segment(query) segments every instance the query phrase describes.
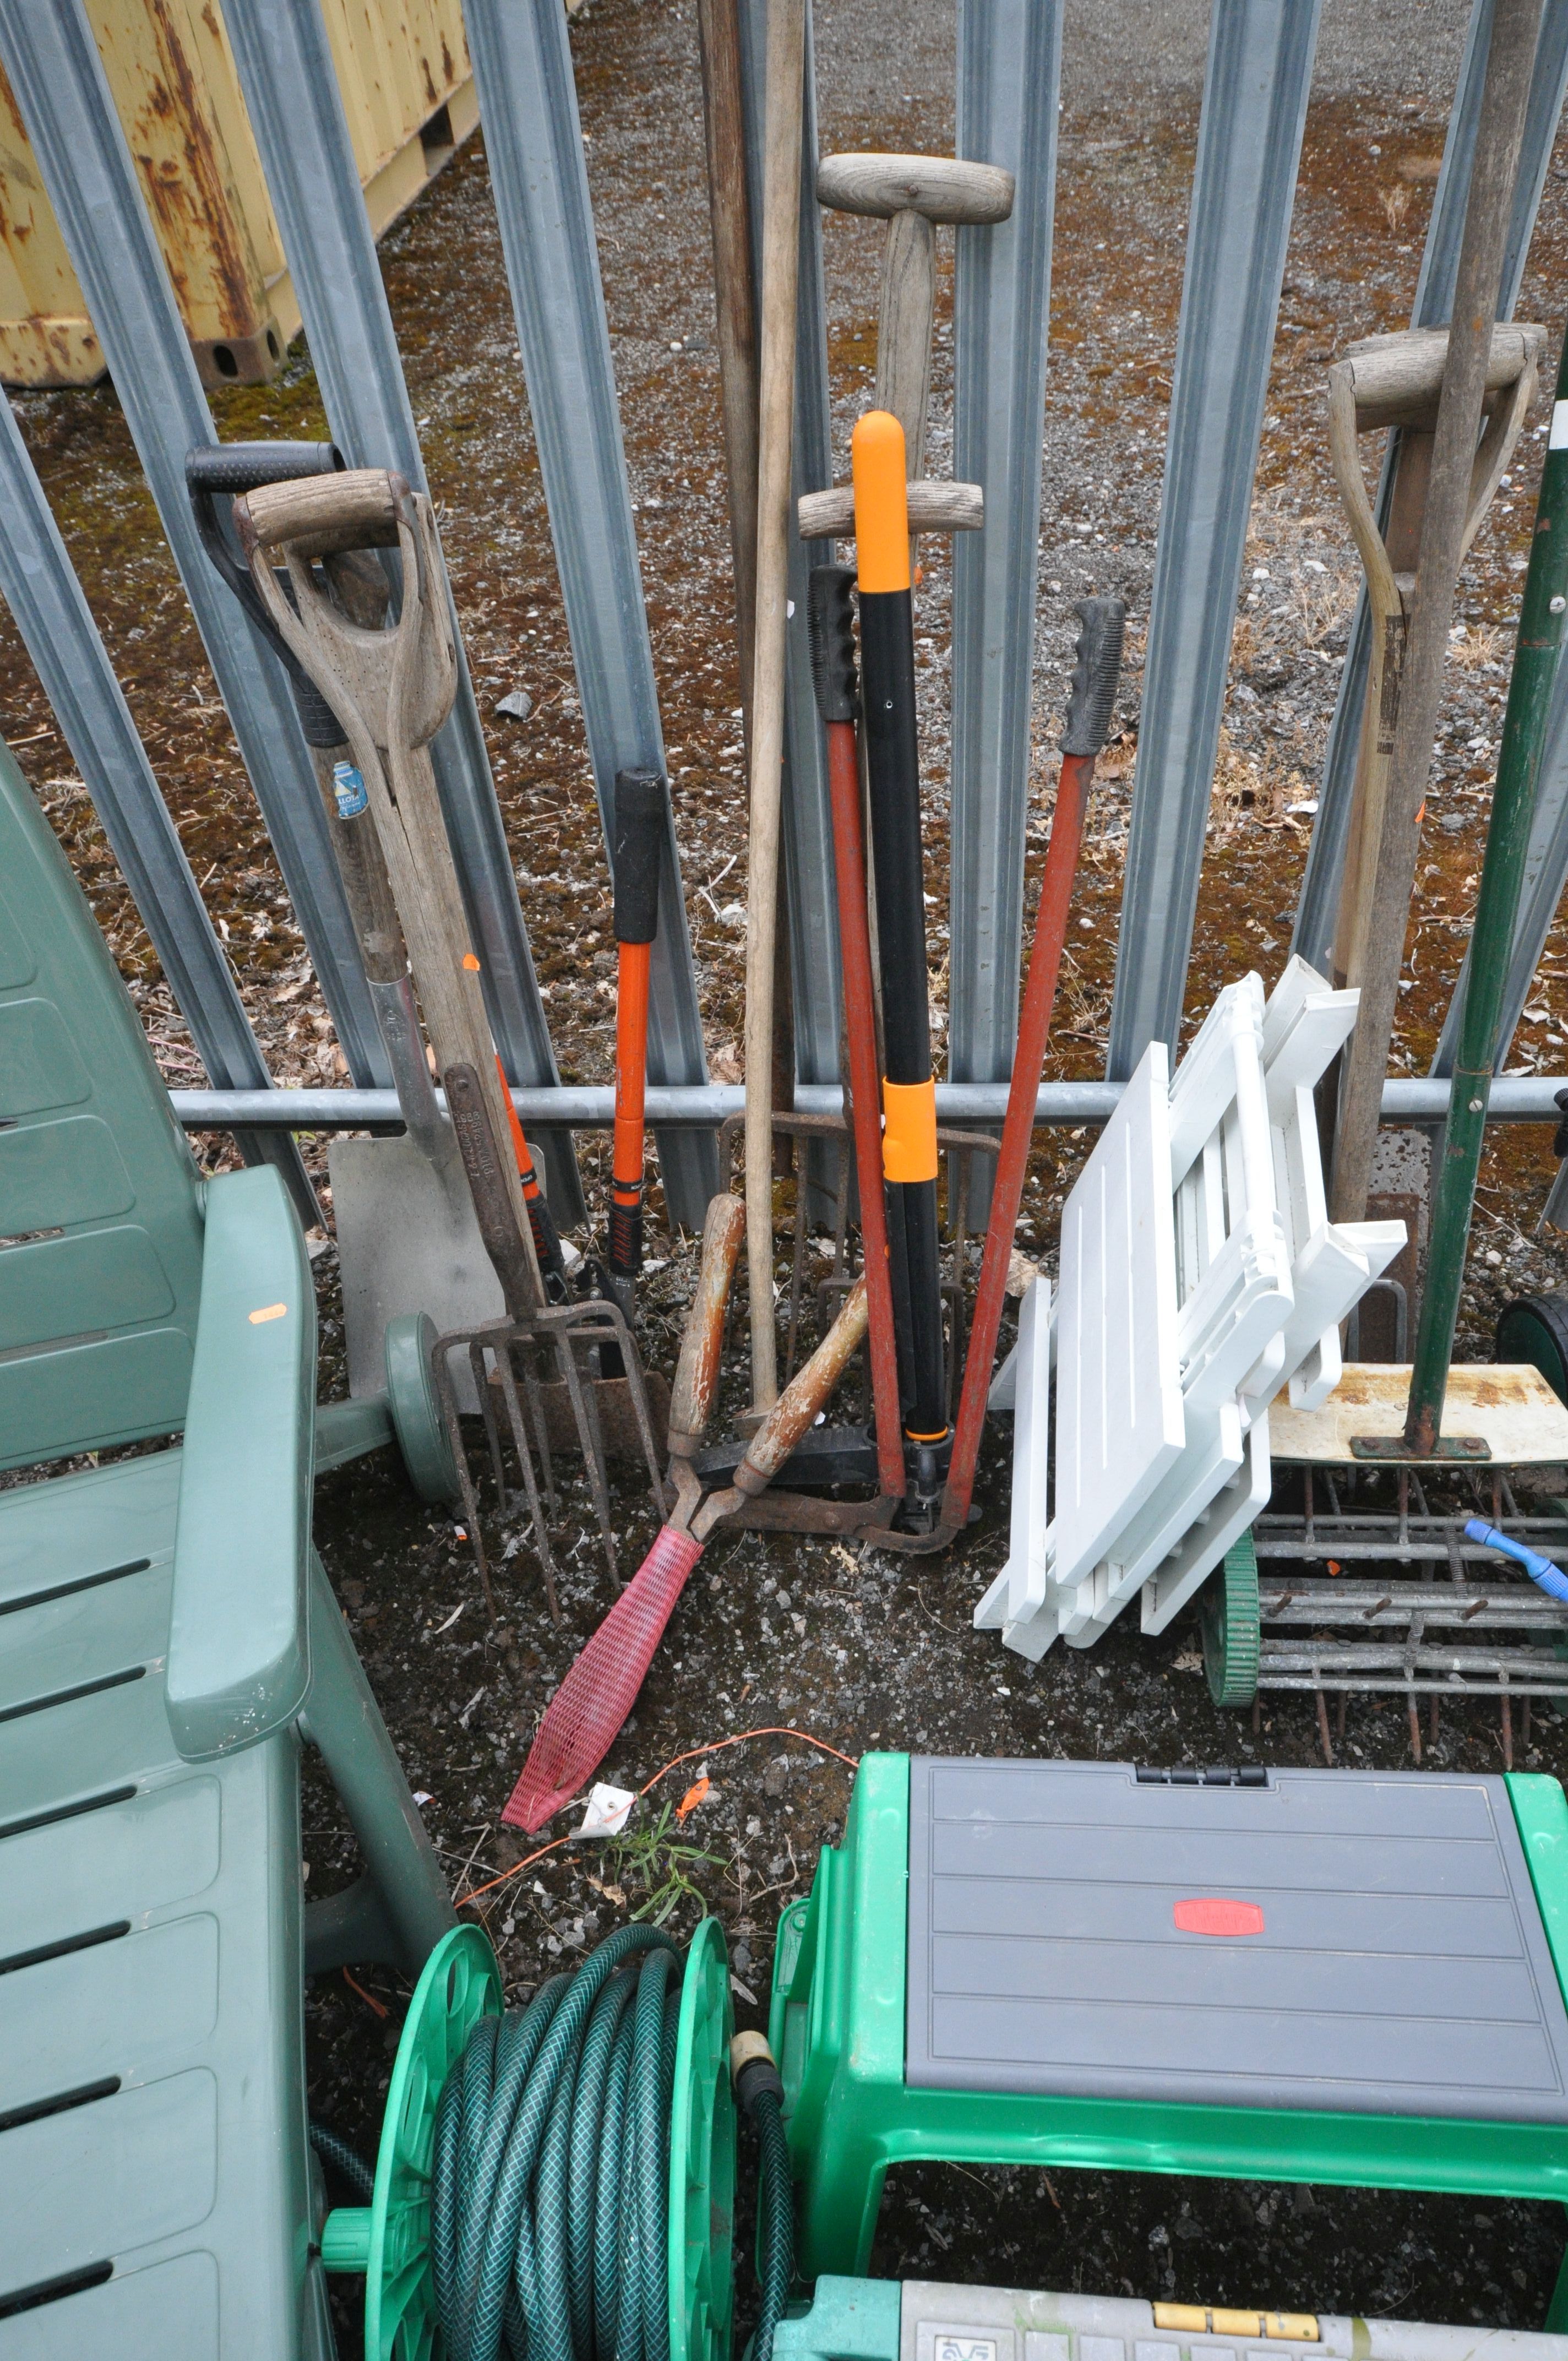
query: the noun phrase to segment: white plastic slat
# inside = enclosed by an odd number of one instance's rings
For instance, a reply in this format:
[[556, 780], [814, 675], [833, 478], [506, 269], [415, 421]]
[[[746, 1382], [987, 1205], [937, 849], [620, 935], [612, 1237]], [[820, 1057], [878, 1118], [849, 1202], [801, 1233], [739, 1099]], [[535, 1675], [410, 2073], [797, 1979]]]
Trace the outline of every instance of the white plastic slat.
[[1188, 1411], [1188, 1445], [1147, 1504], [1117, 1538], [1116, 1554], [1080, 1585], [1071, 1604], [1058, 1603], [1058, 1619], [1061, 1635], [1077, 1647], [1091, 1644], [1171, 1554], [1179, 1550], [1245, 1464], [1245, 1445], [1241, 1417], [1234, 1398], [1209, 1411]]
[[1165, 1630], [1268, 1504], [1272, 1483], [1267, 1416], [1265, 1412], [1255, 1420], [1246, 1436], [1247, 1465], [1232, 1490], [1219, 1499], [1205, 1520], [1191, 1530], [1180, 1546], [1143, 1587], [1140, 1603], [1142, 1629], [1151, 1635]]
[[974, 1614], [976, 1628], [997, 1628], [1036, 1607], [1045, 1597], [1047, 1525], [1048, 1432], [1051, 1327], [1049, 1279], [1042, 1275], [1034, 1281], [1021, 1300], [1017, 1342], [1009, 1359], [1014, 1422], [1009, 1559]]
[[1168, 1060], [1164, 1044], [1151, 1043], [1064, 1207], [1059, 1285], [1054, 1545], [1058, 1585], [1069, 1587], [1092, 1568], [1181, 1452], [1185, 1431], [1178, 1372], [1174, 1224], [1170, 1181]]

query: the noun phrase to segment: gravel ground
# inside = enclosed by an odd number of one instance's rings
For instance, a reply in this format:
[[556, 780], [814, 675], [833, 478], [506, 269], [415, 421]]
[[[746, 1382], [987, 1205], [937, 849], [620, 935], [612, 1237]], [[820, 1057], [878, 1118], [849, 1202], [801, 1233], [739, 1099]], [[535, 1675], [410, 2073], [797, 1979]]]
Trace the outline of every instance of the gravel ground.
[[[867, 1746], [1199, 1763], [1314, 1760], [1310, 1701], [1269, 1701], [1255, 1726], [1212, 1708], [1190, 1625], [1146, 1642], [1125, 1620], [1089, 1655], [1058, 1651], [1033, 1670], [970, 1627], [973, 1601], [1003, 1557], [1008, 1439], [992, 1434], [981, 1472], [981, 1521], [948, 1557], [910, 1564], [873, 1550], [724, 1533], [711, 1543], [606, 1773], [637, 1786], [682, 1756], [657, 1793], [676, 1800], [706, 1763], [711, 1788], [671, 1847], [550, 1851], [476, 1902], [518, 1993], [630, 1911], [669, 1905], [688, 1927], [699, 1897], [724, 1916], [742, 2022], [755, 2022], [784, 1905], [841, 1828], [852, 1756]], [[1187, 1006], [1190, 1023], [1248, 964], [1272, 981], [1284, 959], [1356, 577], [1322, 445], [1322, 365], [1354, 336], [1404, 324], [1413, 288], [1464, 12], [1457, 5], [1328, 1], [1270, 394]], [[1044, 843], [1071, 606], [1084, 589], [1120, 589], [1131, 607], [1123, 735], [1102, 767], [1050, 1071], [1102, 1071], [1207, 9], [1124, 0], [1068, 16], [1047, 433], [1033, 843]], [[688, 905], [712, 1071], [738, 1078], [744, 834], [694, 23], [689, 0], [592, 0], [573, 34]], [[382, 250], [561, 1072], [609, 1079], [611, 937], [580, 719], [480, 145], [475, 141]], [[927, 2276], [1539, 2325], [1562, 2250], [1546, 2208], [1084, 2174], [981, 2174], [933, 2166], [898, 2176], [883, 2211], [875, 2268]], [[323, 1554], [456, 1888], [500, 1878], [524, 1856], [497, 1820], [541, 1708], [611, 1597], [585, 1496], [567, 1489], [560, 1525], [563, 1625], [544, 1613], [535, 1557], [516, 1521], [492, 1521], [501, 1629], [488, 1628], [470, 1555], [449, 1522], [419, 1510], [384, 1457], [325, 1479], [319, 1488]], [[342, 1078], [341, 1059], [144, 492], [112, 389], [26, 398], [17, 405], [254, 1020], [281, 1082]], [[1537, 429], [1466, 570], [1397, 1061], [1424, 1071], [1470, 922], [1534, 484]], [[824, 5], [817, 18], [823, 146], [951, 147], [951, 10]], [[5, 727], [93, 897], [172, 1082], [200, 1071], [35, 680], [0, 617]], [[1530, 1236], [1552, 1170], [1545, 1135], [1516, 1129], [1488, 1153], [1460, 1350], [1486, 1353], [1497, 1304], [1564, 1276], [1559, 1244]], [[313, 2105], [343, 2132], [372, 2143], [405, 1994], [378, 1971], [314, 1992], [310, 2011]], [[918, 624], [938, 1026], [944, 1020], [948, 572], [940, 545], [929, 550]], [[833, 220], [826, 232], [832, 387], [840, 441], [863, 401], [874, 353], [874, 227]], [[269, 385], [214, 399], [223, 435], [324, 432], [307, 357]], [[667, 1371], [692, 1274], [689, 1242], [664, 1234], [656, 1193], [642, 1342]], [[1567, 162], [1550, 178], [1519, 313], [1555, 324], [1568, 255]], [[1555, 933], [1515, 1060], [1560, 1071], [1568, 1060], [1568, 964]], [[1090, 1142], [1054, 1136], [1040, 1149], [1022, 1240], [1048, 1262], [1062, 1195]], [[1409, 1764], [1403, 1707], [1354, 1705], [1343, 1752], [1358, 1766]], [[1501, 1765], [1496, 1723], [1480, 1708], [1450, 1715], [1426, 1762], [1439, 1770]], [[351, 1873], [333, 1797], [313, 1779], [306, 1810], [313, 1894]], [[950, 465], [950, 244], [941, 240], [932, 473]], [[326, 1390], [342, 1384], [334, 1248], [318, 1256]], [[1568, 1759], [1563, 1722], [1539, 1715], [1518, 1760], [1562, 1774]], [[616, 1493], [624, 1558], [634, 1564], [654, 1515], [624, 1482]], [[533, 700], [525, 722], [493, 716], [505, 691]], [[584, 1143], [585, 1182], [599, 1197], [600, 1149]]]

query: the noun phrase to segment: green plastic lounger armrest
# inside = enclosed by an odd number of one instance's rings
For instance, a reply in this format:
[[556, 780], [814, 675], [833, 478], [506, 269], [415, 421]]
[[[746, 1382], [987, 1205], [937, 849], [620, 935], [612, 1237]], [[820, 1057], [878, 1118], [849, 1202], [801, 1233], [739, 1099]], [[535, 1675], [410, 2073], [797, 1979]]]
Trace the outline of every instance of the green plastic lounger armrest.
[[207, 1759], [258, 1742], [290, 1724], [302, 1706], [310, 1678], [306, 1610], [316, 1363], [316, 1308], [302, 1236], [277, 1170], [262, 1167], [221, 1176], [208, 1184], [200, 1306], [180, 1486], [167, 1689], [168, 1714], [174, 1742], [187, 1760]]

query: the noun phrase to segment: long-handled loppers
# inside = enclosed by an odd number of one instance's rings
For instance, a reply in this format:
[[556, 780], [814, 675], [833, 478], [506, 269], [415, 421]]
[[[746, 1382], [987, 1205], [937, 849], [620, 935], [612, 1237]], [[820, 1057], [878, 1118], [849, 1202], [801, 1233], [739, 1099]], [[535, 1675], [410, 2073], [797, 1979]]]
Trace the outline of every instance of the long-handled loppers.
[[532, 1833], [577, 1793], [605, 1755], [630, 1713], [673, 1610], [712, 1530], [764, 1490], [814, 1422], [867, 1330], [865, 1279], [857, 1281], [821, 1345], [774, 1403], [725, 1487], [708, 1491], [693, 1464], [706, 1432], [717, 1389], [726, 1303], [746, 1224], [745, 1207], [738, 1198], [721, 1193], [709, 1201], [698, 1280], [685, 1328], [671, 1401], [670, 1444], [675, 1505], [642, 1565], [572, 1665], [546, 1709], [517, 1786], [500, 1817]]

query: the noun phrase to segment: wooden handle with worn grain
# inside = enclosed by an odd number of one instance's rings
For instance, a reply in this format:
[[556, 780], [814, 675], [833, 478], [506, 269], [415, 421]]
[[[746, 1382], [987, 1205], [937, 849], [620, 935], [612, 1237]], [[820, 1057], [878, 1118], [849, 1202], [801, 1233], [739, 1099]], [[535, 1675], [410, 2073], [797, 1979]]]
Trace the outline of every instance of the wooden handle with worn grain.
[[718, 1376], [726, 1308], [733, 1275], [746, 1227], [745, 1207], [740, 1198], [722, 1192], [709, 1200], [705, 1224], [698, 1279], [684, 1332], [670, 1402], [668, 1430], [671, 1455], [689, 1459], [701, 1444], [711, 1412]]
[[831, 209], [865, 216], [887, 218], [906, 210], [923, 214], [927, 220], [972, 225], [999, 223], [1010, 216], [1014, 198], [1015, 176], [1004, 168], [950, 158], [876, 152], [856, 152], [821, 159], [817, 169], [816, 189], [818, 203]]
[[850, 1291], [823, 1342], [779, 1398], [753, 1438], [734, 1474], [735, 1488], [751, 1498], [763, 1491], [814, 1423], [868, 1330], [867, 1286], [863, 1274]]
[[[1431, 427], [1435, 420], [1449, 342], [1447, 328], [1406, 330], [1365, 339], [1350, 346], [1337, 365], [1349, 369], [1354, 387], [1356, 431], [1361, 434], [1394, 425]], [[1513, 385], [1531, 360], [1538, 360], [1545, 343], [1545, 330], [1538, 325], [1515, 323], [1494, 326], [1486, 378], [1486, 392], [1495, 393]]]
[[399, 503], [408, 489], [402, 478], [384, 469], [360, 469], [258, 487], [235, 503], [244, 541], [247, 518], [254, 545], [266, 549], [291, 546], [301, 557], [312, 558], [356, 548], [397, 545]]
[[[982, 529], [984, 522], [984, 495], [980, 485], [933, 480], [916, 480], [907, 485], [908, 526], [911, 533], [973, 531]], [[854, 491], [851, 484], [819, 492], [802, 495], [797, 501], [797, 530], [800, 540], [854, 538]]]

